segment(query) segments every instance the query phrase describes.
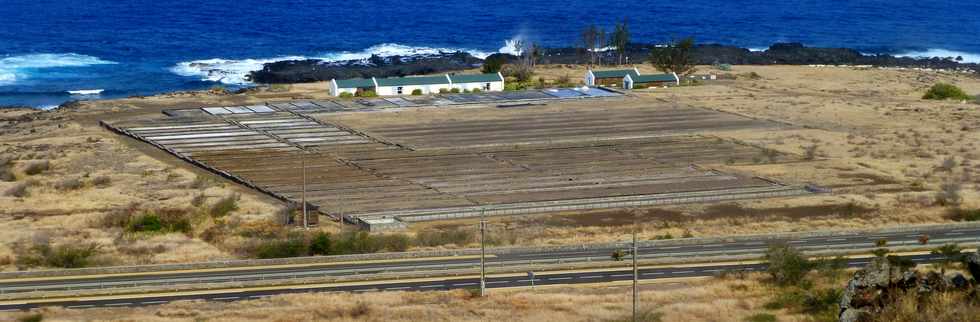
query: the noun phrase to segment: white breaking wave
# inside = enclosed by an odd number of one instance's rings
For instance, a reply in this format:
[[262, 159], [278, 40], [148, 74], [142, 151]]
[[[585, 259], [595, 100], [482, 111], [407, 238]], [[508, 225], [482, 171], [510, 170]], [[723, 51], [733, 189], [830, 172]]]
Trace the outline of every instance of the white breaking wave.
[[169, 69], [175, 74], [190, 77], [198, 77], [202, 80], [234, 85], [247, 84], [251, 83], [247, 78], [248, 73], [262, 69], [264, 64], [290, 60], [298, 60], [317, 59], [326, 62], [336, 62], [356, 60], [366, 60], [375, 55], [383, 57], [402, 56], [434, 55], [442, 53], [449, 53], [461, 51], [466, 52], [480, 59], [484, 59], [492, 53], [470, 49], [411, 46], [389, 43], [384, 43], [367, 48], [361, 51], [353, 52], [346, 51], [335, 53], [328, 53], [318, 57], [296, 56], [287, 56], [259, 59], [223, 59], [219, 58], [181, 62]]
[[499, 53], [508, 54], [516, 56], [520, 56], [523, 52], [523, 48], [518, 48], [520, 40], [522, 42], [522, 36], [518, 36], [511, 39], [505, 40], [505, 45], [498, 50]]
[[97, 57], [90, 56], [72, 53], [42, 53], [40, 54], [32, 54], [12, 56], [0, 58], [0, 85], [10, 85], [21, 79], [29, 78], [32, 69], [40, 69], [64, 67], [83, 67], [95, 65], [116, 64], [115, 62], [104, 60]]
[[936, 57], [945, 58], [950, 57], [954, 58], [958, 57], [962, 57], [962, 63], [980, 63], [980, 54], [955, 51], [940, 49], [929, 49], [924, 51], [910, 51], [894, 55], [900, 57], [923, 58], [931, 58]]

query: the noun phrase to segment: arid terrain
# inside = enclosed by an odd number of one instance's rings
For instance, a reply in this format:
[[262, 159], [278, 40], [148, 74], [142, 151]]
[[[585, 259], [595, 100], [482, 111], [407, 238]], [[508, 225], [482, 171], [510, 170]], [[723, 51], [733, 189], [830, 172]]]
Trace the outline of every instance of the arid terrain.
[[[640, 216], [640, 238], [753, 234], [771, 232], [870, 228], [954, 221], [948, 207], [961, 202], [963, 208], [980, 208], [980, 105], [970, 102], [921, 100], [926, 89], [939, 81], [956, 84], [972, 95], [980, 93], [980, 80], [961, 74], [927, 71], [790, 66], [736, 66], [729, 72], [703, 66], [699, 74], [714, 73], [720, 78], [700, 85], [636, 91], [622, 101], [633, 110], [647, 104], [674, 104], [713, 110], [782, 125], [777, 127], [715, 129], [710, 135], [761, 151], [736, 162], [715, 159], [709, 166], [724, 173], [756, 175], [791, 184], [812, 183], [832, 190], [831, 194], [708, 204], [662, 206], [654, 209], [606, 210], [493, 218], [490, 233], [499, 236], [498, 245], [552, 245], [626, 240], [634, 215]], [[306, 84], [239, 94], [186, 93], [163, 96], [82, 103], [50, 113], [0, 109], [0, 170], [8, 170], [13, 176], [0, 181], [0, 264], [3, 270], [38, 269], [22, 260], [38, 245], [93, 243], [99, 249], [92, 265], [123, 265], [249, 258], [256, 238], [289, 234], [279, 223], [285, 205], [280, 201], [194, 167], [158, 149], [104, 129], [98, 121], [156, 117], [164, 109], [326, 98], [323, 84]], [[294, 295], [237, 303], [179, 303], [150, 308], [84, 310], [45, 309], [44, 317], [55, 320], [202, 320], [216, 321], [267, 320], [498, 320], [535, 321], [544, 318], [577, 321], [613, 320], [627, 316], [629, 295], [626, 288], [569, 287], [534, 290], [508, 290], [487, 299], [471, 299], [466, 292]], [[731, 321], [757, 312], [768, 291], [753, 277], [743, 281], [713, 279], [644, 286], [643, 302], [664, 314], [664, 321]], [[507, 116], [499, 110], [467, 116], [467, 109], [432, 111], [398, 111], [373, 120], [354, 113], [334, 120], [370, 128], [384, 122], [410, 124], [451, 120], [462, 116], [488, 120]], [[120, 221], [143, 212], [177, 213], [190, 224], [187, 229], [159, 234], [132, 234]], [[475, 229], [475, 219], [413, 223], [407, 234]], [[543, 66], [536, 73], [549, 81], [566, 75], [579, 80], [585, 67]], [[323, 217], [319, 229], [336, 233], [341, 226]], [[433, 144], [425, 138], [407, 136], [405, 141], [415, 144]], [[782, 312], [780, 322], [804, 319]], [[452, 244], [417, 246], [442, 248], [474, 246]], [[561, 104], [542, 107], [561, 115]], [[573, 102], [571, 110], [582, 111], [589, 107]], [[785, 155], [787, 160], [770, 161], [772, 155]], [[305, 312], [289, 315], [290, 308]]]

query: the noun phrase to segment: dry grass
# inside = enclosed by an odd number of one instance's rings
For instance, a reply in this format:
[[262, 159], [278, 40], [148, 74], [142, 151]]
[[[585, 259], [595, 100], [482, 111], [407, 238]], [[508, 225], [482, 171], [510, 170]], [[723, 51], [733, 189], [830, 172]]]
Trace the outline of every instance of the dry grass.
[[[214, 302], [178, 302], [155, 307], [72, 310], [53, 308], [39, 310], [46, 318], [61, 321], [174, 321], [197, 320], [220, 321], [525, 321], [619, 321], [630, 316], [630, 287], [618, 286], [569, 286], [511, 290], [492, 290], [488, 298], [474, 298], [471, 293], [464, 290], [432, 292], [394, 292], [347, 294], [304, 294], [284, 295], [258, 300], [226, 303]], [[740, 279], [713, 279], [642, 285], [640, 295], [641, 311], [662, 315], [662, 321], [740, 321], [749, 316], [766, 311], [761, 308], [769, 293], [768, 288], [760, 283], [757, 275], [751, 275]], [[801, 316], [776, 312], [772, 312], [780, 315], [780, 321], [804, 321]]]

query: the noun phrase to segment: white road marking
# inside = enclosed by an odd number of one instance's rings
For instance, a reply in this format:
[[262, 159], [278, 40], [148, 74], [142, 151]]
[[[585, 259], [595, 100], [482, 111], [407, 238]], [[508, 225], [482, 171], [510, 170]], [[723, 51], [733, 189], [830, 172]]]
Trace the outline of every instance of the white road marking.
[[105, 306], [127, 306], [132, 304], [133, 303], [126, 302], [124, 303], [117, 303], [105, 304]]
[[965, 233], [961, 232], [947, 232], [946, 235], [962, 235]]
[[478, 283], [459, 283], [457, 284], [452, 284], [454, 285], [461, 286], [474, 285], [478, 285]]
[[688, 270], [684, 271], [676, 271], [672, 273], [679, 274], [693, 273], [695, 272], [691, 270]]
[[5, 310], [0, 310], [0, 312], [6, 312], [21, 311], [18, 309], [3, 309]]
[[804, 243], [808, 241], [802, 240], [792, 240], [787, 242], [793, 244], [798, 243]]
[[168, 301], [147, 301], [145, 302], [141, 302], [141, 304], [161, 304], [168, 303]]
[[708, 270], [703, 270], [706, 272], [720, 272], [724, 270], [721, 269], [712, 269]]
[[590, 279], [599, 278], [602, 276], [594, 275], [589, 275], [591, 276], [586, 276], [580, 277], [584, 279]]
[[568, 280], [573, 278], [569, 277], [562, 277], [560, 278], [549, 278], [551, 279], [546, 278], [546, 279], [551, 280]]
[[227, 297], [213, 298], [213, 300], [224, 300], [239, 299], [239, 297], [235, 296], [237, 297]]
[[833, 239], [827, 239], [827, 241], [834, 242], [838, 242], [847, 241], [847, 239], [840, 238], [837, 238]]
[[445, 285], [441, 285], [441, 284], [439, 285], [431, 285], [421, 286], [421, 288], [432, 288], [441, 287], [445, 287]]
[[506, 283], [509, 281], [494, 281], [490, 282], [485, 282], [488, 284], [495, 284]]
[[661, 272], [650, 272], [646, 273], [641, 274], [643, 275], [662, 275], [665, 273]]
[[249, 296], [249, 298], [257, 299], [267, 297], [270, 295], [252, 295], [254, 296]]
[[408, 289], [411, 287], [394, 287], [390, 288], [385, 288], [388, 290], [399, 290]]
[[633, 275], [631, 274], [619, 274], [615, 275], [611, 275], [611, 277], [628, 277]]

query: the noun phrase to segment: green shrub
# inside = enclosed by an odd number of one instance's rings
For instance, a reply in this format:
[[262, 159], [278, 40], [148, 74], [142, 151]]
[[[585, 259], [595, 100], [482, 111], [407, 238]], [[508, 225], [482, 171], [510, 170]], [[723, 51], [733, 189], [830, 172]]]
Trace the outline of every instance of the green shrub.
[[21, 182], [23, 183], [18, 183], [4, 191], [4, 196], [20, 198], [24, 198], [30, 195], [28, 189], [30, 185], [25, 182]]
[[479, 88], [473, 88], [471, 91], [471, 93], [480, 93], [483, 91]]
[[952, 220], [957, 221], [966, 221], [970, 222], [975, 221], [980, 221], [980, 208], [976, 209], [972, 209], [952, 208], [947, 211], [946, 217]]
[[969, 100], [970, 96], [966, 94], [963, 90], [954, 85], [946, 83], [937, 83], [930, 88], [922, 98], [932, 100], [944, 100], [948, 99], [963, 100]]
[[438, 92], [441, 94], [445, 94], [450, 92], [449, 89], [444, 88], [440, 88]]
[[91, 262], [91, 258], [96, 255], [101, 248], [101, 245], [94, 243], [68, 243], [52, 247], [47, 244], [37, 244], [30, 248], [30, 253], [18, 256], [18, 265], [30, 267], [41, 266], [61, 268], [78, 268], [87, 267]]
[[126, 231], [132, 233], [189, 233], [192, 229], [188, 213], [182, 209], [163, 209], [155, 211], [148, 211], [130, 219], [126, 226]]
[[330, 234], [323, 232], [317, 232], [312, 239], [309, 246], [309, 255], [331, 255], [332, 242]]
[[24, 316], [23, 316], [17, 319], [18, 322], [39, 322], [43, 321], [43, 314], [41, 313], [35, 313]]
[[745, 321], [748, 322], [775, 322], [779, 320], [774, 315], [767, 313], [757, 313], [746, 318]]
[[366, 97], [368, 98], [373, 97], [377, 97], [378, 96], [376, 92], [373, 90], [365, 90], [357, 93], [356, 96], [362, 97]]
[[450, 93], [460, 93], [460, 89], [458, 88], [452, 88], [451, 90], [450, 88]]
[[32, 160], [26, 162], [24, 166], [24, 173], [28, 175], [36, 175], [49, 170], [50, 166], [50, 162], [47, 160]]
[[425, 246], [430, 247], [446, 245], [450, 244], [460, 246], [465, 246], [475, 241], [474, 232], [470, 230], [452, 229], [448, 229], [444, 230], [424, 230], [419, 232], [416, 236], [416, 243], [421, 246]]
[[217, 217], [216, 218], [225, 216], [230, 213], [239, 209], [238, 204], [239, 199], [240, 201], [240, 194], [234, 193], [221, 198], [212, 205], [209, 210], [209, 214], [213, 217]]
[[495, 73], [501, 70], [502, 66], [506, 63], [506, 58], [502, 55], [491, 55], [485, 60], [481, 69], [482, 73]]
[[338, 96], [341, 98], [351, 98], [355, 96], [349, 92], [341, 92]]
[[765, 255], [765, 259], [768, 265], [767, 271], [771, 275], [773, 282], [779, 285], [788, 285], [800, 282], [813, 267], [812, 265], [801, 252], [787, 245], [774, 245], [769, 248]]
[[383, 249], [387, 251], [394, 252], [402, 252], [407, 251], [410, 245], [411, 245], [411, 241], [409, 237], [403, 234], [389, 234], [385, 235], [377, 236], [379, 246]]
[[411, 93], [411, 95], [416, 96], [422, 95], [423, 93], [424, 92], [420, 89], [414, 89]]
[[307, 245], [304, 239], [298, 236], [291, 236], [285, 239], [273, 240], [268, 240], [264, 241], [256, 247], [255, 253], [257, 258], [265, 259], [276, 258], [284, 258], [304, 256], [308, 253]]

